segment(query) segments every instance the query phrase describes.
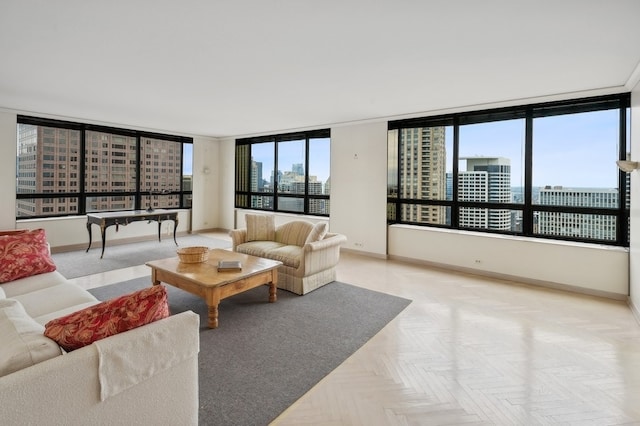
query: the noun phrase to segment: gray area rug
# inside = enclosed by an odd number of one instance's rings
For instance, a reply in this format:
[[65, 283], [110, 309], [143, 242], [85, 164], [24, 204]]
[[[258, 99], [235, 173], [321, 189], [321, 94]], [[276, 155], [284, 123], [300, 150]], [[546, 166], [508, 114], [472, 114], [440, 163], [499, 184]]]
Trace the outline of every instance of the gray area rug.
[[198, 246], [205, 246], [211, 248], [230, 248], [232, 242], [198, 235], [177, 236], [178, 248], [171, 237], [164, 237], [160, 243], [156, 239], [148, 241], [110, 246], [108, 240], [103, 257], [100, 260], [101, 248], [101, 242], [94, 241], [91, 249], [87, 252], [83, 250], [53, 254], [52, 257], [60, 273], [69, 279], [143, 264], [148, 261], [177, 256], [176, 251], [179, 247]]
[[[334, 282], [303, 296], [278, 289], [278, 302], [268, 303], [268, 286], [261, 286], [223, 300], [219, 306], [219, 328], [207, 329], [207, 307], [203, 300], [179, 289], [166, 285], [171, 314], [189, 310], [199, 313], [201, 320], [199, 364], [200, 425], [267, 425], [372, 337], [409, 304], [410, 300], [381, 293], [338, 282]], [[141, 278], [90, 290], [101, 301], [151, 285], [150, 278]]]

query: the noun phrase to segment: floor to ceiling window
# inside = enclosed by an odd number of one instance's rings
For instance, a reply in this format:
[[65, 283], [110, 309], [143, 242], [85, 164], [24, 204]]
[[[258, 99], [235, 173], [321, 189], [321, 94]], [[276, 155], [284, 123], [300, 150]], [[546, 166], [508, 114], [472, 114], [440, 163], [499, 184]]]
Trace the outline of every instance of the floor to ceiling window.
[[629, 94], [607, 96], [504, 108], [390, 122], [388, 136], [389, 165], [388, 176], [388, 223], [402, 223], [507, 234], [619, 245], [628, 245], [629, 176], [617, 168], [615, 160], [627, 158], [629, 151]]
[[256, 137], [236, 140], [236, 207], [324, 216], [328, 216], [330, 211], [330, 131], [326, 129], [296, 133]]
[[40, 217], [78, 215], [90, 212], [127, 210], [145, 208], [188, 208], [191, 204], [191, 181], [192, 139], [182, 137], [23, 116], [18, 116], [17, 131], [16, 219]]

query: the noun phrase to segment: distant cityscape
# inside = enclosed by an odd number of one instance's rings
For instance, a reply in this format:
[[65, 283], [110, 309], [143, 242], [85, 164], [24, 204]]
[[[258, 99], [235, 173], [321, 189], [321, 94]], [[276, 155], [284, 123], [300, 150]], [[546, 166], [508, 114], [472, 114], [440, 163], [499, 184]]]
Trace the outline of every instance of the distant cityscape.
[[[401, 152], [398, 153], [400, 168], [400, 186], [390, 185], [389, 190], [390, 195], [398, 194], [400, 198], [431, 200], [453, 200], [453, 174], [446, 171], [445, 127], [430, 127], [393, 130], [399, 133]], [[458, 201], [524, 204], [524, 188], [511, 186], [511, 166], [509, 158], [476, 156], [459, 158], [466, 163], [466, 169], [458, 171]], [[616, 215], [592, 215], [575, 213], [538, 211], [534, 213], [534, 233], [542, 235], [568, 236], [587, 239], [616, 240]], [[532, 201], [533, 205], [547, 205], [577, 207], [617, 208], [619, 201], [618, 189], [614, 188], [570, 188], [556, 185], [532, 188]], [[461, 207], [459, 213], [459, 227], [464, 228], [522, 232], [522, 210]], [[451, 225], [450, 207], [446, 206], [412, 204], [403, 206], [399, 217], [405, 222]], [[388, 214], [396, 215], [392, 206]]]
[[[276, 182], [278, 195], [278, 210], [298, 212], [304, 212], [304, 199], [294, 195], [305, 195], [305, 185], [308, 185], [309, 203], [309, 214], [330, 214], [330, 199], [314, 198], [313, 195], [330, 195], [331, 185], [329, 176], [325, 182], [318, 180], [317, 176], [308, 176], [308, 181], [305, 175], [304, 165], [300, 163], [291, 164], [291, 170], [278, 170], [277, 175], [274, 170], [269, 171], [269, 179], [264, 179], [263, 168], [263, 163], [252, 159], [251, 164], [251, 192], [257, 192], [274, 193]], [[274, 197], [269, 195], [253, 196], [251, 202], [251, 208], [270, 210], [274, 209]]]

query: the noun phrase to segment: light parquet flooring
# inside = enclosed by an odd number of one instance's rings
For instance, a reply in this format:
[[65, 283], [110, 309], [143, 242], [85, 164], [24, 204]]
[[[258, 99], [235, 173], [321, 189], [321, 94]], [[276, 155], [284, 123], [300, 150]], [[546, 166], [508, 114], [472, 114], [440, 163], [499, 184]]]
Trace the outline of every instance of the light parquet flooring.
[[[578, 425], [640, 424], [640, 328], [626, 303], [589, 296], [531, 286], [343, 252], [338, 270], [338, 279], [343, 282], [411, 299], [412, 303], [373, 338], [277, 418], [273, 425]], [[148, 274], [144, 266], [76, 280], [83, 286], [92, 287]], [[217, 238], [225, 238], [223, 234], [209, 234]]]
[[640, 329], [626, 303], [397, 262], [381, 260], [344, 252], [337, 272], [340, 281], [412, 299], [413, 303], [364, 346], [273, 422], [278, 425], [525, 425], [570, 424], [580, 425], [640, 424]]

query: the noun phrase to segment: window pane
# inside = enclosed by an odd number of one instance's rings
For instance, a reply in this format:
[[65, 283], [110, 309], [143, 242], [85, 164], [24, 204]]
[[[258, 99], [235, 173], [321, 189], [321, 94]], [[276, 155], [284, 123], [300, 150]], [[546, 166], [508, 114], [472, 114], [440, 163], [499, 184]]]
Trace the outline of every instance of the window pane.
[[[182, 191], [193, 191], [193, 185], [192, 183], [193, 179], [193, 143], [183, 143], [182, 146], [183, 153], [182, 158], [182, 166], [183, 170], [182, 175]], [[201, 171], [204, 173], [211, 173], [211, 170], [205, 171], [210, 166], [205, 166], [205, 170]]]
[[87, 213], [105, 211], [111, 211], [130, 210], [134, 209], [134, 196], [95, 196], [93, 197], [86, 197], [86, 207]]
[[309, 198], [309, 214], [329, 215], [330, 211], [330, 199], [325, 199]]
[[[430, 224], [451, 225], [450, 208], [446, 206], [407, 204], [401, 204], [400, 209], [400, 221], [405, 222]], [[395, 205], [388, 205], [388, 214], [392, 213], [395, 214]]]
[[[308, 173], [309, 195], [330, 195], [330, 138], [309, 138], [309, 169]], [[324, 214], [329, 214], [328, 211]]]
[[87, 130], [85, 134], [86, 139], [85, 156], [85, 192], [102, 192], [106, 191], [129, 192], [136, 190], [136, 164], [137, 160], [136, 147], [136, 138], [134, 137]]
[[274, 203], [273, 202], [274, 196], [251, 196], [251, 207], [253, 208], [260, 209], [273, 210]]
[[[580, 205], [586, 207], [597, 207], [584, 202], [589, 198], [596, 200], [599, 196], [590, 196], [585, 193], [591, 191], [595, 193], [609, 190], [618, 191], [618, 171], [615, 162], [618, 158], [619, 142], [619, 110], [600, 111], [536, 118], [533, 122], [533, 204], [549, 204], [561, 206]], [[556, 195], [544, 198], [542, 188]], [[571, 194], [581, 191], [580, 200]], [[617, 207], [617, 200], [609, 207]]]
[[[17, 156], [16, 161], [17, 171], [16, 194], [45, 193], [78, 193], [80, 150], [81, 133], [77, 130], [65, 129], [27, 124], [17, 124]], [[17, 199], [16, 217], [68, 214], [73, 214], [77, 212], [77, 199], [73, 198], [73, 203], [66, 199], [61, 199], [58, 206], [56, 202], [44, 203], [42, 199]]]
[[521, 210], [497, 209], [481, 208], [461, 207], [459, 210], [459, 224], [460, 228], [464, 228], [486, 230], [492, 230], [508, 232], [522, 232], [522, 219], [523, 215]]
[[78, 214], [78, 198], [74, 197], [61, 197], [57, 198], [43, 198], [17, 199], [16, 218], [25, 218], [37, 216], [60, 215], [68, 214], [73, 215]]
[[[398, 179], [397, 175], [398, 169], [397, 163], [398, 159], [398, 141], [399, 129], [388, 130], [388, 139], [387, 146], [388, 144], [387, 175], [387, 196], [389, 197], [398, 198]], [[395, 209], [389, 209], [388, 207], [387, 215], [389, 219], [393, 220], [395, 217]]]
[[[523, 164], [525, 137], [525, 119], [516, 119], [460, 126], [459, 147], [459, 200], [502, 203], [523, 203], [525, 198], [521, 196], [524, 183], [524, 168]], [[516, 194], [515, 198], [512, 193]]]
[[[293, 141], [278, 142], [278, 192], [281, 193], [305, 194], [305, 140], [295, 140]], [[279, 201], [279, 208], [282, 208]]]
[[452, 127], [438, 126], [436, 127], [412, 128], [399, 129], [400, 184], [399, 196], [403, 198], [425, 200], [445, 200], [452, 194], [447, 189], [447, 183], [446, 174], [447, 170], [452, 170], [451, 155], [447, 156], [447, 151], [451, 153], [453, 144]]
[[561, 212], [550, 212], [538, 211], [534, 213], [536, 219], [535, 234], [546, 235], [561, 237], [568, 237], [582, 239], [590, 239], [608, 241], [616, 241], [616, 228], [617, 220], [615, 215], [596, 215]]
[[[274, 169], [275, 159], [274, 161], [275, 146], [274, 142], [268, 142], [264, 143], [251, 144], [251, 186], [250, 190], [253, 192], [274, 192]], [[266, 208], [263, 203], [264, 201], [271, 200], [267, 208], [273, 208], [273, 197], [263, 197], [252, 198], [251, 208]], [[254, 205], [254, 200], [263, 199], [258, 205]]]
[[304, 198], [298, 198], [282, 196], [278, 196], [278, 211], [297, 212], [304, 212]]

